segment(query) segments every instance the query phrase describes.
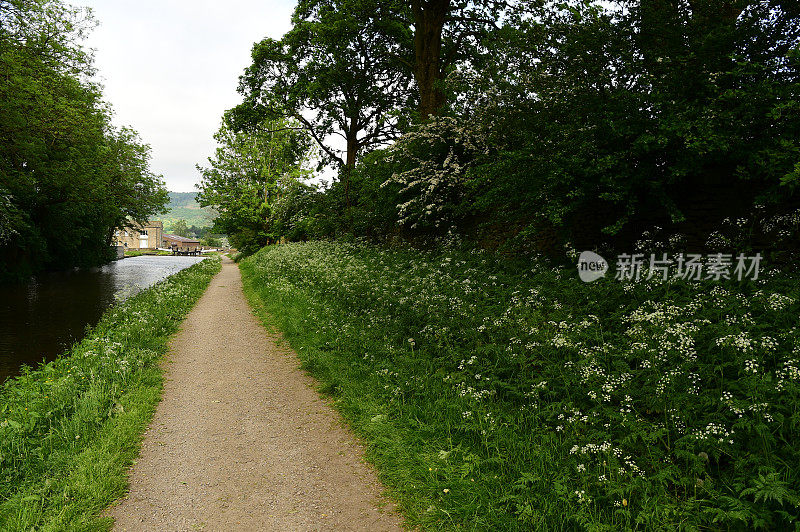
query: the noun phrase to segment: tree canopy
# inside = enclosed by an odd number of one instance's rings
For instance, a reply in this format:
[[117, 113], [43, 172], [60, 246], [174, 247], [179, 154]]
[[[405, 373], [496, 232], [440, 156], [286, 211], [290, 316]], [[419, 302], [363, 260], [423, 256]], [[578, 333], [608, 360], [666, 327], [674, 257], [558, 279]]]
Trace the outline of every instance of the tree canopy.
[[777, 248], [798, 229], [800, 154], [800, 10], [795, 3], [779, 0], [622, 0], [606, 2], [418, 0], [410, 3], [387, 0], [302, 0], [295, 9], [292, 29], [281, 39], [266, 39], [253, 46], [253, 63], [239, 80], [244, 102], [229, 113], [236, 131], [276, 116], [292, 117], [319, 144], [324, 159], [340, 168], [339, 178], [327, 190], [295, 196], [296, 217], [312, 216], [317, 237], [349, 233], [381, 239], [404, 238], [423, 241], [458, 234], [477, 242], [519, 252], [542, 251], [561, 257], [569, 247], [632, 248], [644, 233], [697, 249], [719, 244]]
[[100, 89], [92, 80], [92, 57], [81, 47], [81, 38], [94, 25], [89, 11], [68, 6], [56, 0], [10, 0], [0, 2], [0, 129], [0, 231], [0, 277], [23, 275], [45, 267], [67, 267], [101, 263], [109, 258], [112, 231], [127, 224], [129, 219], [141, 221], [162, 208], [168, 198], [161, 179], [148, 170], [149, 147], [142, 143], [135, 132], [127, 128], [117, 129], [111, 125], [109, 105], [103, 101]]
[[276, 239], [271, 222], [273, 211], [287, 187], [291, 187], [291, 183], [307, 173], [302, 166], [308, 162], [310, 139], [296, 123], [284, 120], [263, 121], [244, 131], [235, 132], [225, 119], [215, 137], [219, 145], [213, 158], [209, 158], [207, 167], [198, 166], [202, 179], [197, 200], [203, 206], [213, 206], [219, 213], [213, 228], [214, 232], [227, 234], [232, 245], [241, 251], [252, 252]]

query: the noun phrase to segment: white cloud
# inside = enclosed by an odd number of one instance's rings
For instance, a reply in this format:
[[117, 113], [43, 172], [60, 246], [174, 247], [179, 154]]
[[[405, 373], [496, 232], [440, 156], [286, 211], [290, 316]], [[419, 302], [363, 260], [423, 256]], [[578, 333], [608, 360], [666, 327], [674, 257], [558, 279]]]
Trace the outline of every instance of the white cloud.
[[169, 189], [175, 191], [191, 191], [199, 180], [194, 164], [205, 164], [207, 157], [212, 156], [216, 145], [212, 137], [218, 128], [222, 113], [241, 101], [236, 91], [238, 78], [249, 64], [252, 44], [266, 37], [280, 38], [290, 27], [290, 16], [295, 4], [294, 0], [228, 0], [224, 1], [150, 0], [127, 2], [116, 0], [74, 0], [75, 5], [91, 6], [100, 25], [89, 37], [87, 44], [94, 49], [99, 78], [105, 86], [104, 94], [115, 110], [115, 124], [130, 126], [152, 147], [151, 167], [154, 172], [163, 174]]

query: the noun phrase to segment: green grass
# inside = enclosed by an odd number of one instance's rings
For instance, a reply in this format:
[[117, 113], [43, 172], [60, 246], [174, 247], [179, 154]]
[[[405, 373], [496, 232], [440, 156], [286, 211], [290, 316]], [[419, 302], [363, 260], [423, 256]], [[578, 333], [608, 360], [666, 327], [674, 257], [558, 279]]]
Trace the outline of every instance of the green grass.
[[25, 370], [22, 375], [3, 384], [0, 390], [0, 529], [4, 531], [41, 530], [108, 530], [111, 519], [98, 517], [103, 509], [125, 493], [127, 485], [125, 471], [138, 453], [141, 437], [160, 398], [163, 377], [158, 364], [171, 336], [205, 290], [210, 280], [220, 267], [220, 260], [212, 258], [185, 269], [108, 311], [83, 340], [58, 359], [35, 370]]
[[554, 530], [795, 529], [800, 521], [800, 280], [796, 273], [763, 272], [758, 282], [699, 282], [644, 280], [634, 283], [605, 279], [589, 284], [580, 283], [574, 270], [555, 269], [536, 264], [511, 264], [487, 253], [453, 252], [428, 253], [409, 249], [384, 250], [370, 246], [316, 242], [268, 247], [241, 262], [246, 294], [267, 325], [280, 329], [353, 428], [368, 443], [368, 456], [412, 525], [432, 530]]
[[168, 256], [172, 255], [172, 251], [154, 250], [148, 250], [144, 251], [136, 250], [125, 250], [124, 255], [126, 257], [134, 257], [146, 255], [164, 256]]

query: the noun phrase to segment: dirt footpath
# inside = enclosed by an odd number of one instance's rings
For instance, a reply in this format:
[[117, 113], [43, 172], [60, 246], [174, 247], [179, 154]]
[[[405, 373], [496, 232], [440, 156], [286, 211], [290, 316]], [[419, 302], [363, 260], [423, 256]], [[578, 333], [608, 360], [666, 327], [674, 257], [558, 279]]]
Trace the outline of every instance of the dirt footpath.
[[362, 448], [342, 425], [339, 415], [316, 393], [312, 379], [299, 370], [296, 355], [275, 342], [252, 313], [242, 292], [239, 269], [226, 258], [221, 270], [184, 323], [181, 332], [172, 340], [166, 362], [166, 378], [163, 399], [146, 434], [141, 453], [131, 472], [131, 493], [108, 512], [116, 521], [116, 530], [140, 531], [231, 530], [253, 531], [362, 530], [369, 531], [400, 530], [400, 519], [380, 496], [382, 489], [373, 471], [362, 460]]

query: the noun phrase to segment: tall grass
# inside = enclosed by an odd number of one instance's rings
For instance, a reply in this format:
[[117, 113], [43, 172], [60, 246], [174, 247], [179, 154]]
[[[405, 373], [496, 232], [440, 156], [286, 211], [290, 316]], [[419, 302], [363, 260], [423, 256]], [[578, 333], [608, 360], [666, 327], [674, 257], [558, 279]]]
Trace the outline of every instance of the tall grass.
[[108, 311], [83, 340], [58, 359], [35, 370], [25, 370], [22, 375], [5, 383], [0, 390], [0, 530], [83, 530], [108, 529], [111, 519], [98, 517], [101, 511], [124, 493], [126, 488], [125, 469], [137, 454], [141, 436], [160, 397], [162, 378], [158, 363], [170, 337], [205, 290], [210, 280], [220, 268], [219, 258], [210, 258], [172, 276]]
[[646, 280], [634, 283], [603, 279], [591, 284], [580, 283], [575, 271], [547, 268], [537, 264], [511, 265], [487, 253], [384, 250], [368, 246], [316, 242], [269, 247], [240, 263], [248, 296], [267, 322], [281, 330], [357, 432], [364, 437], [384, 482], [401, 504], [410, 523], [433, 530], [626, 529], [795, 529], [800, 515], [800, 283], [797, 274], [773, 272], [754, 282], [701, 282]]

